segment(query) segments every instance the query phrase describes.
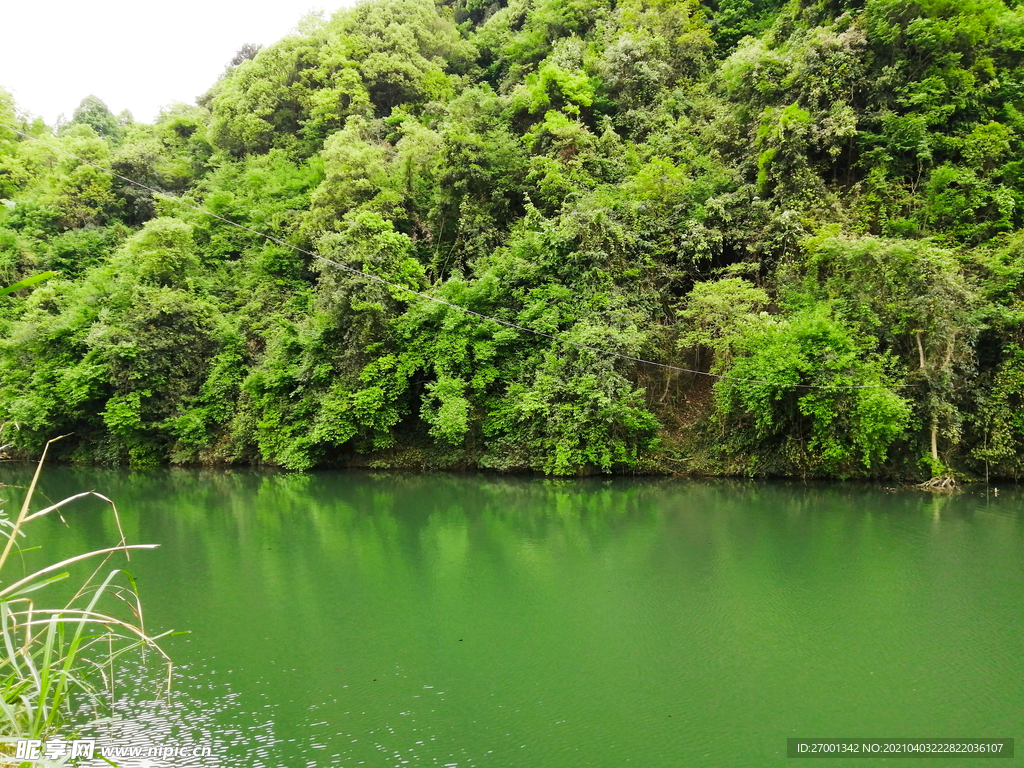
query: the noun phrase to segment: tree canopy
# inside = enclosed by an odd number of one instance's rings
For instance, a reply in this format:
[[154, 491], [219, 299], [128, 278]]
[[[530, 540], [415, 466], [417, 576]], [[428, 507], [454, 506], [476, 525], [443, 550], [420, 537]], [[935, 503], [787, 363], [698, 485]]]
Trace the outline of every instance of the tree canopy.
[[89, 95], [58, 131], [24, 121], [6, 92], [0, 96], [0, 286], [52, 269], [57, 277], [0, 302], [0, 421], [20, 425], [4, 439], [29, 452], [57, 433], [75, 432], [58, 446], [66, 459], [109, 462], [273, 464], [295, 469], [342, 465], [527, 469], [556, 475], [626, 471], [921, 479], [944, 473], [1017, 477], [1024, 468], [1024, 115], [1024, 6], [1005, 0], [579, 0], [370, 0], [327, 19], [308, 17], [296, 33], [264, 48], [246, 43], [197, 105], [169, 105], [152, 126], [135, 122]]

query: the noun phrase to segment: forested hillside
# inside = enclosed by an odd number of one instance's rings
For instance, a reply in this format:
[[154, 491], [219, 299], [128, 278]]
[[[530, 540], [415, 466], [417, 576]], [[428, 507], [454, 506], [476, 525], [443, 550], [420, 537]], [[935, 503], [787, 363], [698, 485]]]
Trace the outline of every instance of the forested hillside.
[[463, 0], [371, 0], [326, 21], [308, 17], [295, 34], [267, 47], [246, 46], [196, 105], [169, 105], [154, 125], [137, 124], [91, 96], [57, 129], [27, 121], [0, 91], [0, 132], [0, 286], [48, 269], [58, 277], [0, 301], [0, 440], [28, 454], [59, 433], [63, 459], [100, 462], [273, 464], [295, 469], [346, 465], [531, 469], [551, 474], [626, 471], [848, 477], [1017, 477], [1024, 468], [1024, 9], [1018, 0]]

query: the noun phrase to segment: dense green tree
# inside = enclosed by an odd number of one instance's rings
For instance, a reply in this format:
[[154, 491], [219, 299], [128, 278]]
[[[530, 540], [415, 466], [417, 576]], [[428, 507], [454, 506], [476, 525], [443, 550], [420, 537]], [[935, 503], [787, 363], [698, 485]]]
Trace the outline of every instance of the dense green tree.
[[0, 421], [17, 421], [16, 448], [31, 451], [56, 432], [76, 433], [58, 446], [65, 456], [94, 461], [268, 463], [296, 469], [352, 463], [380, 466], [469, 466], [562, 474], [690, 468], [704, 472], [849, 477], [1018, 476], [1024, 473], [1024, 239], [1024, 114], [1024, 6], [1002, 0], [450, 0], [372, 0], [329, 17], [309, 16], [288, 37], [265, 47], [244, 46], [197, 105], [170, 104], [151, 126], [116, 115], [92, 95], [58, 131], [22, 120], [11, 97], [0, 91], [0, 284], [54, 269], [60, 275], [29, 295], [17, 291], [0, 305]]
[[729, 377], [717, 385], [716, 399], [734, 448], [749, 456], [756, 470], [763, 461], [775, 462], [774, 471], [824, 473], [843, 477], [862, 473], [886, 458], [888, 447], [902, 434], [910, 415], [910, 403], [887, 387], [880, 364], [865, 360], [865, 349], [858, 347], [850, 330], [829, 316], [824, 306], [785, 319], [748, 328], [738, 343], [744, 353], [729, 370]]
[[83, 99], [73, 113], [70, 125], [78, 124], [90, 126], [97, 135], [107, 138], [116, 139], [120, 137], [123, 127], [118, 117], [112, 114], [106, 104], [95, 95], [89, 95]]

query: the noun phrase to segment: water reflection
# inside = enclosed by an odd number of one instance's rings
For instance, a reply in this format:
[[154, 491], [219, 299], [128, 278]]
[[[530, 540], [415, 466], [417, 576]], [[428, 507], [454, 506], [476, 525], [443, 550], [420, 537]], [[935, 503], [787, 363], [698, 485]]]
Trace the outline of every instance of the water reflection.
[[[177, 470], [128, 472], [52, 467], [41, 488], [52, 499], [92, 487], [117, 500], [129, 539], [163, 545], [134, 563], [152, 627], [191, 629], [190, 636], [169, 640], [169, 651], [181, 663], [172, 706], [151, 704], [152, 675], [138, 667], [123, 672], [136, 688], [105, 738], [179, 740], [216, 745], [214, 762], [173, 763], [238, 766], [357, 765], [601, 766], [758, 765], [780, 758], [788, 735], [1014, 735], [1012, 713], [1021, 711], [1024, 644], [1019, 631], [1024, 590], [1024, 540], [1019, 491], [1004, 488], [998, 498], [979, 490], [949, 498], [863, 486], [628, 480], [547, 481], [513, 477], [363, 473], [298, 474]], [[50, 558], [112, 540], [111, 518], [96, 502], [85, 502], [69, 515], [68, 529], [51, 519], [38, 524]], [[24, 478], [25, 468], [0, 467], [0, 482]]]

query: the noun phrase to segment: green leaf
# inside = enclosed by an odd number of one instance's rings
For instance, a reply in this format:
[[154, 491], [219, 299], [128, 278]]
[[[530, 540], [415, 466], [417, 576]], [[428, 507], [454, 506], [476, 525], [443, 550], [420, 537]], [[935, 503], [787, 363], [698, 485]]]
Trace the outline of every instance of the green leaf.
[[21, 289], [29, 287], [56, 275], [56, 272], [48, 271], [25, 279], [11, 286], [4, 288], [0, 288], [0, 296], [6, 295]]

